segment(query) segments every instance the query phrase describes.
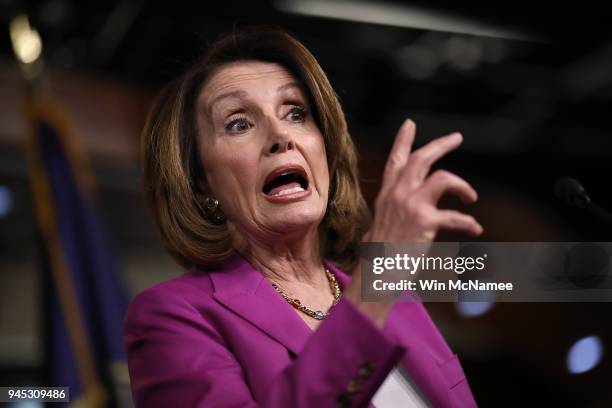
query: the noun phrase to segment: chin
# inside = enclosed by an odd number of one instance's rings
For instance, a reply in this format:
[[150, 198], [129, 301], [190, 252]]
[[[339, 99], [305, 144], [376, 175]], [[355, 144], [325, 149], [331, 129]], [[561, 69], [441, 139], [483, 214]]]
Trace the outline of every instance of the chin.
[[282, 209], [277, 209], [273, 215], [273, 217], [269, 217], [267, 224], [273, 226], [272, 229], [277, 231], [288, 232], [293, 232], [302, 229], [307, 229], [313, 227], [317, 228], [323, 219], [325, 213], [324, 209], [318, 208], [305, 208], [302, 206]]

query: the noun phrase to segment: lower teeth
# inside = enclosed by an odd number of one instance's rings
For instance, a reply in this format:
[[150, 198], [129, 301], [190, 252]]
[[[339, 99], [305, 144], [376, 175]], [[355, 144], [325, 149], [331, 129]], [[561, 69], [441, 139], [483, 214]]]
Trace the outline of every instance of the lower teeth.
[[274, 194], [273, 196], [282, 196], [298, 192], [305, 191], [302, 187], [296, 187], [289, 189], [285, 190], [281, 190], [280, 192]]

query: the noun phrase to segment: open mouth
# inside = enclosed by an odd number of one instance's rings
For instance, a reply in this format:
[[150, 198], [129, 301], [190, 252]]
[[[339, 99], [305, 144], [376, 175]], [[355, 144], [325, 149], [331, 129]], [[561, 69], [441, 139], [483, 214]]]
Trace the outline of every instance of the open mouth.
[[303, 192], [308, 190], [308, 178], [303, 168], [299, 166], [293, 166], [291, 167], [284, 167], [277, 169], [268, 175], [264, 184], [263, 193], [268, 196], [277, 197]]

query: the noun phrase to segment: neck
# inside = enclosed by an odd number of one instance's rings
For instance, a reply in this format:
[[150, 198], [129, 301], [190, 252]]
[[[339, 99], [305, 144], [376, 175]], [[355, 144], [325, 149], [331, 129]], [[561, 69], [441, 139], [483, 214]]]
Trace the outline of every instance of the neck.
[[326, 276], [322, 267], [318, 232], [318, 228], [308, 229], [307, 233], [294, 236], [264, 237], [260, 238], [248, 235], [241, 231], [240, 236], [236, 241], [236, 249], [257, 269], [266, 277], [280, 284], [287, 283], [303, 283], [317, 286], [322, 285], [328, 285]]

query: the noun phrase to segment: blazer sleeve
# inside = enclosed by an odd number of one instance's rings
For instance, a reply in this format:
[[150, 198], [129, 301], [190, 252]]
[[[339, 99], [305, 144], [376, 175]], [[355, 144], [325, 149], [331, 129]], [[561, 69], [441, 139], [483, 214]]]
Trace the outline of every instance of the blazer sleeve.
[[136, 296], [128, 309], [124, 323], [124, 342], [126, 346], [133, 399], [136, 407], [293, 407], [297, 408], [316, 407], [366, 407], [376, 391], [406, 350], [403, 346], [383, 334], [374, 323], [346, 299], [341, 299], [330, 316], [321, 323], [309, 339], [301, 353], [277, 376], [264, 401], [254, 401], [241, 366], [219, 332], [186, 300], [177, 295], [148, 290]]

